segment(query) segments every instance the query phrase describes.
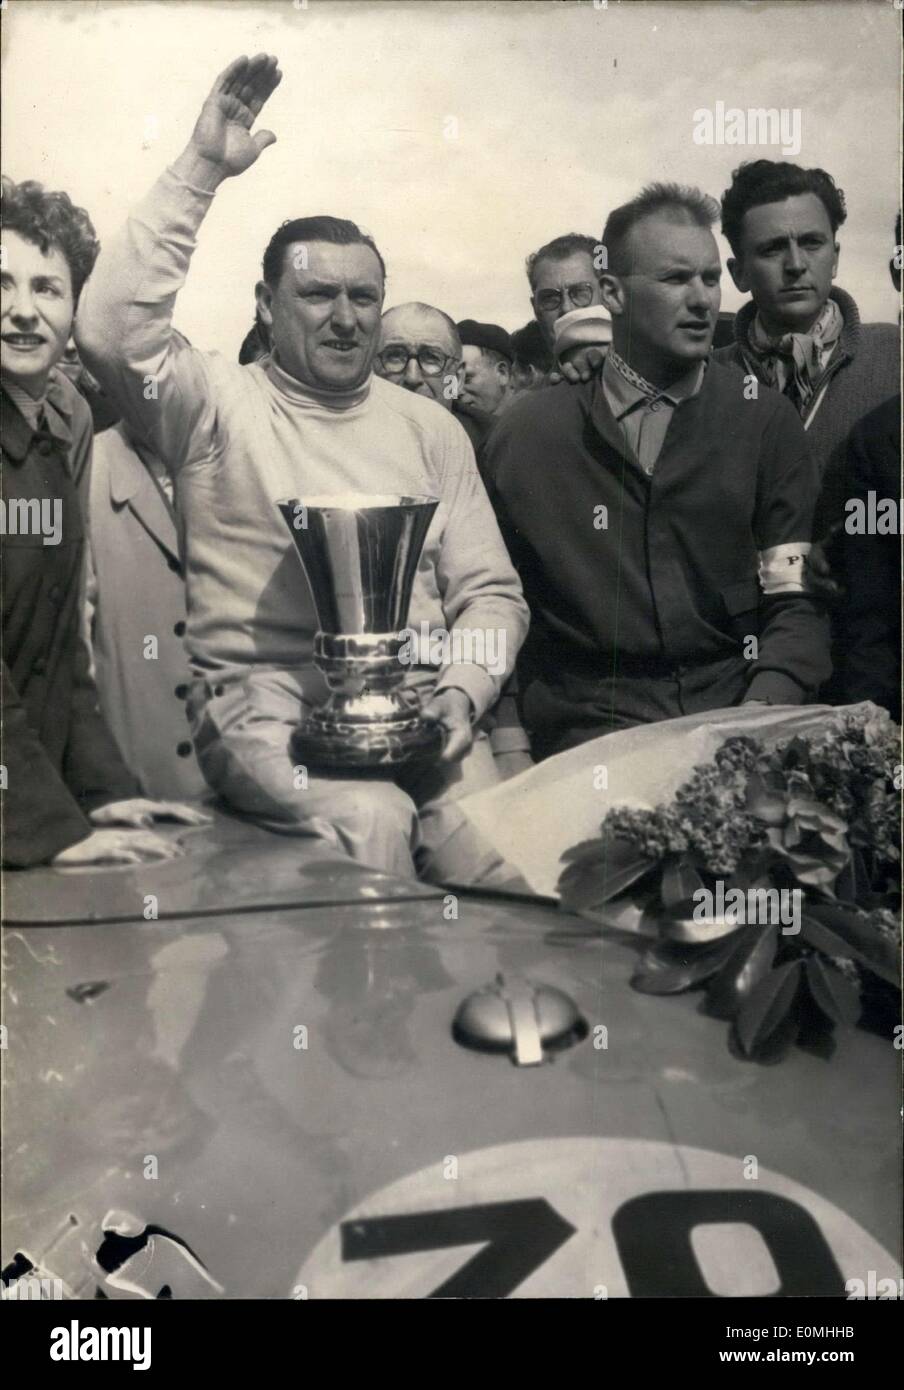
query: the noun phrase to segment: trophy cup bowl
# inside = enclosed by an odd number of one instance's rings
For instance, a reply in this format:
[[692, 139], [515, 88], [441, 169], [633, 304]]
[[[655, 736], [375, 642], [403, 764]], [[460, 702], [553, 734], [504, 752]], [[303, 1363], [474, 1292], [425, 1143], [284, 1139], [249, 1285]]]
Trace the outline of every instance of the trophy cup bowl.
[[331, 692], [324, 706], [314, 710], [293, 735], [292, 752], [301, 764], [327, 770], [364, 772], [437, 759], [442, 750], [444, 733], [441, 723], [422, 714], [417, 691], [404, 689], [405, 670], [401, 657], [415, 572], [438, 499], [426, 496], [348, 494], [279, 499], [276, 503], [292, 535], [314, 599], [319, 627], [314, 640], [314, 660]]

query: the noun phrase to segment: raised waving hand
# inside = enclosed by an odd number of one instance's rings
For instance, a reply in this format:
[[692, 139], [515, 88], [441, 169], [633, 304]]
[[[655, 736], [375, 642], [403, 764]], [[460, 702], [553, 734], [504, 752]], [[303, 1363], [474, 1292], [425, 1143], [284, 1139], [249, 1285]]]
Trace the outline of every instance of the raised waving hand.
[[218, 76], [201, 109], [186, 154], [208, 166], [221, 179], [238, 175], [254, 163], [262, 151], [277, 140], [275, 134], [266, 128], [252, 134], [251, 127], [282, 78], [276, 57], [259, 54], [252, 57], [242, 56], [235, 59]]

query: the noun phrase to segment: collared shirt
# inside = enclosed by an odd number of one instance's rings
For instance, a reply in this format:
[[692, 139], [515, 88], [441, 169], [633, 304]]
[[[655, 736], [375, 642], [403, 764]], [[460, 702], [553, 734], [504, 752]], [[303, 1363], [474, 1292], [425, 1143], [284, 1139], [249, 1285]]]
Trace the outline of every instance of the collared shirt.
[[[408, 625], [415, 629], [496, 631], [504, 645], [504, 670], [475, 658], [424, 676], [438, 686], [464, 689], [478, 718], [496, 701], [527, 630], [527, 608], [475, 464], [473, 450], [458, 423], [439, 405], [373, 375], [347, 395], [315, 391], [285, 373], [272, 357], [244, 366], [194, 348], [171, 329], [173, 302], [186, 276], [197, 233], [212, 197], [167, 170], [121, 232], [105, 246], [79, 306], [78, 342], [84, 362], [173, 472], [187, 574], [189, 607], [186, 643], [194, 673], [203, 679], [214, 671], [239, 678], [255, 665], [297, 671], [307, 698], [317, 703], [327, 692], [311, 656], [318, 623], [312, 593], [276, 501], [335, 493], [429, 495], [440, 498], [413, 583]], [[147, 362], [156, 362], [154, 400], [146, 400]]]
[[[488, 487], [524, 583], [533, 618], [521, 686], [527, 717], [542, 718], [530, 686], [579, 691], [589, 679], [605, 703], [604, 681], [614, 678], [664, 680], [678, 696], [642, 717], [668, 717], [688, 692], [687, 712], [704, 707], [695, 670], [732, 661], [754, 697], [797, 704], [829, 675], [824, 620], [803, 586], [803, 557], [807, 550], [818, 482], [801, 421], [788, 400], [769, 390], [748, 401], [740, 399], [738, 372], [711, 362], [698, 392], [676, 408], [655, 471], [647, 475], [627, 456], [622, 425], [613, 412], [599, 377], [580, 387], [563, 385], [523, 396], [487, 440], [485, 466]], [[725, 692], [714, 687], [713, 707]]]
[[9, 397], [33, 430], [36, 430], [44, 407], [46, 392], [36, 398], [8, 378], [4, 378], [3, 385]]
[[[853, 494], [848, 474], [850, 463], [849, 449], [852, 431], [876, 408], [899, 395], [901, 387], [899, 328], [893, 323], [862, 323], [855, 299], [835, 285], [829, 295], [837, 304], [845, 321], [841, 337], [825, 371], [820, 389], [810, 403], [803, 421], [821, 476], [821, 492], [814, 519], [814, 537], [822, 538], [846, 518], [845, 504]], [[734, 366], [764, 383], [762, 364], [749, 352], [749, 335], [757, 307], [749, 300], [739, 311], [735, 320], [735, 343], [715, 350], [714, 360]], [[738, 389], [741, 400], [745, 386], [742, 376]]]
[[623, 433], [625, 444], [633, 457], [646, 474], [651, 474], [659, 457], [673, 413], [681, 402], [698, 394], [703, 382], [705, 362], [698, 363], [687, 373], [669, 386], [668, 390], [660, 390], [633, 371], [614, 351], [610, 350], [603, 367], [602, 386], [608, 404]]

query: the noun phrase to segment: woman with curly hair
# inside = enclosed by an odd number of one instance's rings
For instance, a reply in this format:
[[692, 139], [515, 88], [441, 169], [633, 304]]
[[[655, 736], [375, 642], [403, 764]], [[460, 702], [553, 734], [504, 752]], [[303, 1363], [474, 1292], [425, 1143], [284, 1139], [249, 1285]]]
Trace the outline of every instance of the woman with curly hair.
[[123, 762], [99, 710], [80, 624], [80, 594], [85, 544], [84, 518], [91, 456], [92, 422], [88, 406], [58, 366], [69, 340], [79, 295], [100, 249], [89, 216], [62, 192], [48, 192], [34, 180], [18, 184], [2, 179], [2, 323], [0, 327], [0, 452], [2, 459], [0, 590], [2, 605], [3, 861], [12, 868], [41, 863], [133, 862], [148, 857], [168, 857], [175, 852], [170, 842], [144, 828], [165, 811], [186, 822], [207, 819], [195, 810], [140, 800], [136, 781]]

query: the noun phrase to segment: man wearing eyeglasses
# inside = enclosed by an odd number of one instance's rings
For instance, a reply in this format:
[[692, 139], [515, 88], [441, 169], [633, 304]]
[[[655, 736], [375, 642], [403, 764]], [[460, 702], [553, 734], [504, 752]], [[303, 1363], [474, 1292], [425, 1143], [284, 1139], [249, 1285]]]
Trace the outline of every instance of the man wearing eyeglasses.
[[[380, 349], [374, 361], [374, 373], [409, 391], [435, 400], [446, 409], [452, 410], [460, 391], [465, 372], [464, 352], [458, 329], [453, 320], [440, 309], [418, 302], [411, 302], [389, 309], [383, 314]], [[503, 778], [515, 775], [532, 765], [529, 753], [529, 741], [520, 721], [513, 686], [508, 686], [492, 712], [489, 740], [494, 759], [494, 770]], [[470, 417], [455, 414], [462, 426], [472, 422]]]
[[454, 321], [441, 310], [421, 302], [410, 302], [387, 310], [382, 317], [380, 349], [374, 361], [374, 373], [408, 391], [435, 400], [445, 408], [451, 410], [463, 380], [462, 346]]
[[570, 311], [602, 304], [600, 275], [605, 266], [602, 246], [590, 236], [572, 233], [555, 238], [527, 257], [526, 267], [531, 289], [531, 305], [550, 352], [555, 350], [555, 322]]

